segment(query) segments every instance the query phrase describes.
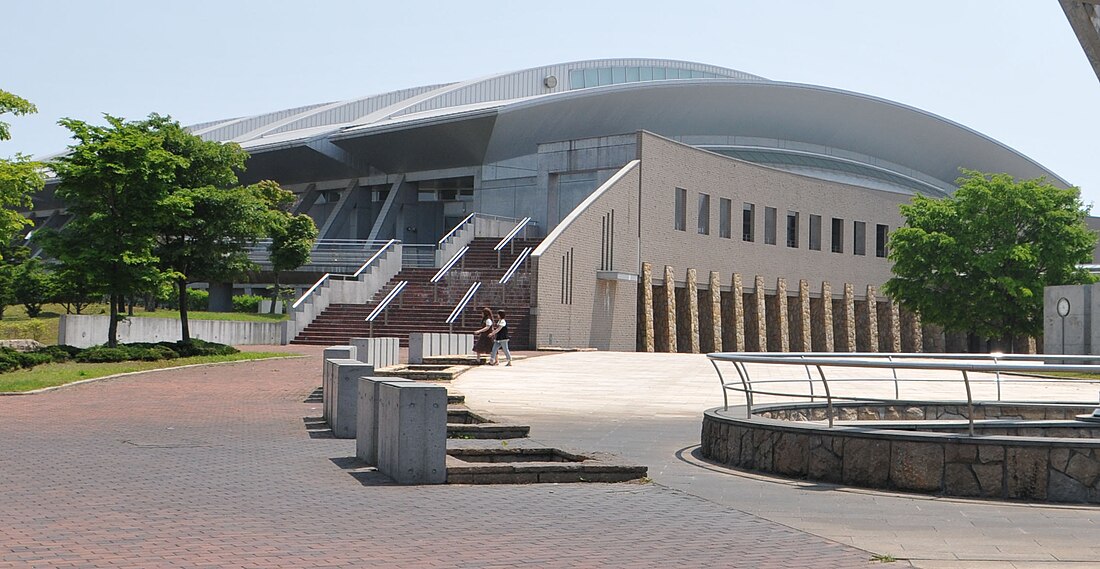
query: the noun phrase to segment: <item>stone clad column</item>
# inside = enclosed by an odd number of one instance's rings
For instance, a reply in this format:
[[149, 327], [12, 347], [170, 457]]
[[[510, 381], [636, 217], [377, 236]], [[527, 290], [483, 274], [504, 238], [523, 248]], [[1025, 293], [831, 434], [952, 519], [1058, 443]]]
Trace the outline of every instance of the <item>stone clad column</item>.
[[813, 317], [813, 325], [812, 341], [813, 351], [834, 352], [834, 324], [832, 292], [830, 283], [822, 281], [820, 292], [820, 307]]
[[877, 307], [877, 296], [875, 287], [871, 285], [867, 285], [865, 296], [865, 317], [860, 324], [863, 329], [866, 344], [862, 346], [857, 345], [857, 349], [861, 351], [874, 352], [879, 352], [879, 337]]
[[856, 352], [856, 334], [855, 311], [854, 289], [852, 283], [844, 283], [843, 295], [840, 307], [840, 314], [837, 315], [837, 320], [839, 324], [835, 340], [836, 344], [836, 351], [847, 352]]
[[902, 333], [902, 351], [910, 353], [918, 353], [923, 352], [923, 339], [921, 323], [919, 314], [905, 309], [901, 309]]
[[901, 333], [900, 310], [898, 304], [892, 300], [887, 300], [883, 305], [883, 321], [881, 322], [882, 334], [880, 347], [880, 351], [897, 353], [901, 351]]
[[797, 303], [796, 312], [798, 319], [797, 324], [798, 325], [795, 344], [791, 346], [792, 351], [803, 352], [812, 351], [812, 343], [811, 308], [808, 282], [803, 279], [799, 281], [799, 291]]
[[707, 352], [723, 351], [722, 343], [723, 323], [722, 316], [720, 274], [716, 271], [710, 271], [709, 276], [708, 287], [710, 303], [709, 304], [711, 331], [709, 335], [711, 340], [709, 344], [701, 348]]
[[686, 307], [686, 316], [687, 320], [680, 347], [689, 353], [699, 353], [699, 316], [697, 274], [696, 268], [688, 268], [686, 275], [685, 291]]
[[731, 281], [731, 288], [729, 296], [728, 318], [724, 317], [723, 344], [723, 351], [745, 351], [745, 314], [743, 300], [743, 287], [740, 273], [733, 273]]
[[677, 336], [677, 317], [676, 302], [674, 268], [666, 264], [664, 272], [664, 288], [666, 301], [665, 306], [661, 308], [666, 312], [667, 338], [667, 346], [665, 346], [665, 352], [674, 353], [678, 351]]
[[768, 311], [774, 314], [772, 321], [768, 327], [770, 333], [768, 344], [768, 351], [789, 352], [789, 332], [788, 309], [786, 280], [780, 276], [777, 280], [776, 292], [772, 302], [773, 311]]
[[654, 315], [652, 279], [652, 264], [645, 261], [642, 265], [641, 285], [642, 293], [641, 300], [642, 304], [641, 317], [639, 323], [639, 351], [654, 352], [655, 347]]
[[767, 351], [766, 301], [763, 276], [756, 275], [754, 281], [754, 285], [753, 306], [752, 306], [754, 330], [756, 341], [756, 345], [751, 348], [761, 352]]

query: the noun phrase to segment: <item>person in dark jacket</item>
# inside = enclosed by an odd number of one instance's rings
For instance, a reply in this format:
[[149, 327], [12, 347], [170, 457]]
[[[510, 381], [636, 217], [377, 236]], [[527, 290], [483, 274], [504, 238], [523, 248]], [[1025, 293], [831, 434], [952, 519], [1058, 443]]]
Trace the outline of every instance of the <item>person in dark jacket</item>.
[[497, 353], [502, 347], [507, 360], [506, 366], [512, 366], [512, 357], [508, 346], [509, 338], [508, 324], [505, 318], [505, 311], [500, 309], [497, 313], [497, 318], [493, 325], [491, 334], [494, 340], [490, 358], [490, 365], [498, 365]]

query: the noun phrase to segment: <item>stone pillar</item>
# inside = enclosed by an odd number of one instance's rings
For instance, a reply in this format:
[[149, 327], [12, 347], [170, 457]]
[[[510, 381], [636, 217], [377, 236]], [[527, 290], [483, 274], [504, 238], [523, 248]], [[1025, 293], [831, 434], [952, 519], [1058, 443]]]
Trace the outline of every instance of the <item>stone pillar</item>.
[[752, 312], [751, 320], [755, 337], [755, 344], [746, 348], [751, 351], [767, 351], [766, 297], [765, 296], [764, 281], [762, 275], [755, 275], [754, 284], [753, 305], [749, 308]]
[[835, 350], [841, 352], [856, 352], [856, 332], [854, 291], [852, 283], [844, 283], [843, 295], [836, 318], [837, 326], [835, 332]]
[[923, 351], [930, 353], [942, 353], [946, 351], [946, 336], [941, 326], [929, 323], [922, 323], [922, 335]]
[[1036, 338], [1029, 336], [1018, 336], [1013, 339], [1013, 352], [1019, 354], [1036, 354], [1037, 350], [1037, 343]]
[[721, 294], [720, 275], [716, 270], [709, 273], [708, 287], [709, 297], [709, 305], [707, 309], [710, 315], [709, 322], [710, 326], [709, 343], [701, 347], [703, 351], [710, 352], [723, 351], [722, 343], [723, 323], [722, 317]]
[[796, 317], [795, 325], [797, 326], [791, 349], [797, 352], [805, 352], [812, 351], [812, 341], [811, 308], [808, 282], [803, 279], [799, 281], [799, 288], [795, 313]]
[[639, 338], [638, 347], [639, 351], [650, 352], [655, 352], [653, 288], [652, 283], [652, 264], [645, 261], [642, 265], [641, 286], [641, 306], [639, 322]]
[[398, 383], [382, 382], [379, 387], [378, 437], [377, 454], [379, 471], [392, 478], [399, 484], [440, 484], [446, 482], [446, 447], [447, 395], [445, 387], [415, 383]]
[[789, 352], [789, 327], [786, 279], [779, 277], [777, 281], [776, 292], [772, 298], [771, 309], [766, 312], [772, 317], [768, 325], [768, 351], [783, 352]]
[[686, 325], [683, 331], [683, 342], [679, 347], [689, 353], [699, 353], [700, 346], [699, 339], [699, 313], [698, 298], [697, 271], [693, 268], [687, 269], [685, 288], [686, 310]]
[[741, 352], [745, 350], [745, 319], [743, 297], [743, 287], [740, 273], [733, 273], [731, 281], [731, 289], [728, 296], [728, 301], [724, 306], [723, 320], [724, 326], [722, 335], [723, 351], [734, 351]]
[[879, 324], [880, 328], [879, 351], [897, 353], [902, 351], [901, 346], [901, 328], [899, 307], [892, 299], [876, 304], [879, 311]]
[[823, 281], [821, 285], [820, 296], [817, 309], [812, 315], [813, 331], [811, 337], [813, 351], [834, 352], [834, 330], [832, 292], [830, 283]]
[[664, 282], [665, 304], [661, 309], [666, 313], [666, 331], [667, 345], [663, 346], [665, 352], [674, 353], [678, 351], [677, 338], [677, 316], [675, 286], [675, 280], [673, 267], [665, 265], [664, 274]]
[[858, 320], [859, 332], [857, 332], [857, 350], [868, 352], [879, 352], [879, 340], [876, 291], [872, 284], [866, 287], [864, 309], [862, 314], [857, 315]]
[[924, 351], [920, 317], [917, 313], [902, 309], [901, 312], [902, 332], [901, 336], [902, 342], [902, 351], [910, 353], [918, 353]]

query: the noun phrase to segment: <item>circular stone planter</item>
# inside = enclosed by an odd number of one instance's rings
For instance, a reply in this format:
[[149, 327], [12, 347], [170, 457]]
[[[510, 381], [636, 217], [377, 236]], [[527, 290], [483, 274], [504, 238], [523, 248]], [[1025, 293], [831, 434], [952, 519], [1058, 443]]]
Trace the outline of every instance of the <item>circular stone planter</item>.
[[716, 408], [705, 411], [700, 450], [705, 458], [724, 465], [792, 477], [866, 487], [901, 490], [962, 497], [983, 497], [1058, 502], [1100, 503], [1100, 423], [1074, 420], [1077, 415], [1092, 413], [1093, 408], [1074, 404], [974, 403], [975, 436], [969, 436], [965, 402], [910, 402], [834, 405], [835, 427], [827, 427], [825, 403], [756, 405], [752, 418], [746, 417], [745, 407]]

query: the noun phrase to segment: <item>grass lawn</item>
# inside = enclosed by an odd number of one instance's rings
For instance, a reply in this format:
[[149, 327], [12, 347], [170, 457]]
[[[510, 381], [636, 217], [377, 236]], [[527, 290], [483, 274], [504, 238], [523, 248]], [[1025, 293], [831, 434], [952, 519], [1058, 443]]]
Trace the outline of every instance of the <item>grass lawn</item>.
[[252, 360], [291, 356], [296, 354], [273, 352], [241, 352], [236, 354], [217, 356], [201, 356], [149, 362], [137, 361], [110, 363], [83, 363], [71, 362], [40, 365], [30, 369], [23, 369], [7, 373], [0, 374], [0, 392], [22, 392], [65, 384], [77, 381], [130, 372], [150, 370], [196, 364]]
[[[57, 344], [59, 316], [65, 312], [64, 307], [58, 304], [46, 304], [39, 316], [33, 319], [28, 317], [22, 305], [11, 305], [6, 308], [0, 321], [0, 339], [33, 339], [48, 345]], [[222, 320], [275, 322], [288, 319], [286, 314], [227, 313], [188, 311], [189, 320]], [[171, 318], [179, 318], [179, 311], [163, 309], [153, 312], [148, 312], [136, 307], [134, 317]], [[106, 305], [99, 304], [86, 307], [82, 312], [87, 315], [99, 315], [108, 313]]]

